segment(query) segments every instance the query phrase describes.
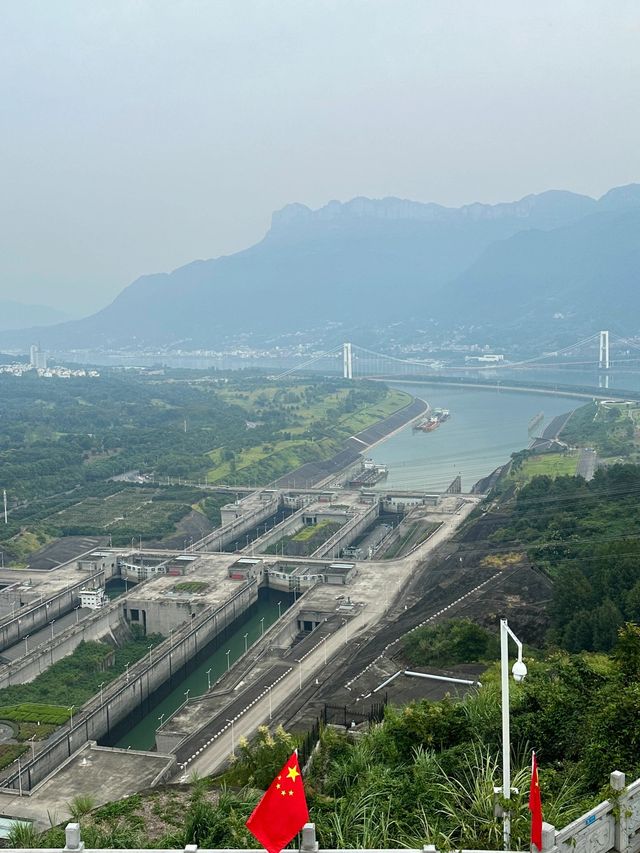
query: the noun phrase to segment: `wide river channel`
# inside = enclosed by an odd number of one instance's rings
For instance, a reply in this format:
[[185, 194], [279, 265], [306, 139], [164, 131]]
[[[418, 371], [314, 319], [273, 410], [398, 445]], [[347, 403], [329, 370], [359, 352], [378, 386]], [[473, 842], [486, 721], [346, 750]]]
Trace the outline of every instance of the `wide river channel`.
[[398, 383], [397, 387], [425, 400], [434, 408], [441, 407], [450, 410], [450, 418], [434, 431], [428, 433], [414, 431], [410, 425], [392, 435], [372, 449], [367, 455], [390, 468], [388, 478], [380, 483], [380, 489], [444, 491], [457, 475], [461, 475], [463, 491], [470, 491], [474, 483], [508, 461], [511, 453], [526, 448], [531, 439], [528, 429], [529, 422], [540, 413], [544, 413], [544, 420], [538, 423], [534, 431], [537, 436], [554, 417], [582, 405], [588, 401], [553, 394], [501, 391], [493, 389], [460, 388], [435, 385]]

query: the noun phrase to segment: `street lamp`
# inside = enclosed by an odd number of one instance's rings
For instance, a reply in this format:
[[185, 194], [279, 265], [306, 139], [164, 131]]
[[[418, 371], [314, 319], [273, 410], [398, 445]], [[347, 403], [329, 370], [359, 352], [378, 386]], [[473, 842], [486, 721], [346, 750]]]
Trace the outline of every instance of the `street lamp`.
[[74, 608], [76, 616], [76, 624], [78, 624], [79, 620], [79, 613], [80, 605], [78, 605], [78, 606]]
[[264, 634], [264, 618], [263, 616], [260, 620], [261, 628], [261, 638]]
[[231, 737], [232, 749], [231, 753], [234, 758], [235, 756], [235, 749], [234, 726], [234, 720], [232, 719], [227, 718], [227, 722], [231, 724]]
[[277, 602], [278, 612], [278, 618], [282, 617], [281, 616], [281, 602], [279, 601]]
[[526, 677], [527, 668], [522, 658], [522, 643], [511, 630], [506, 619], [500, 619], [501, 661], [501, 698], [502, 720], [502, 755], [503, 782], [502, 789], [503, 799], [508, 802], [504, 809], [503, 818], [503, 833], [504, 849], [509, 851], [511, 823], [508, 803], [511, 797], [510, 748], [509, 682], [509, 659], [508, 642], [510, 636], [517, 646], [518, 656], [512, 668], [513, 677], [516, 682], [520, 682]]
[[159, 727], [162, 727], [163, 723], [163, 718], [164, 720], [165, 713], [162, 713], [158, 718], [160, 725]]
[[76, 705], [71, 705], [68, 709], [70, 712], [70, 730], [74, 729], [73, 728], [73, 710], [75, 706]]
[[25, 643], [25, 656], [28, 655], [28, 639], [30, 635], [25, 635], [24, 639]]
[[324, 651], [324, 662], [325, 668], [327, 665], [327, 649], [326, 644], [327, 640], [327, 636], [323, 636], [322, 639]]
[[125, 665], [125, 669], [126, 681], [128, 684], [129, 680], [129, 667], [130, 665], [128, 661]]
[[153, 644], [151, 644], [148, 646], [149, 656], [149, 665], [151, 668], [152, 662], [152, 652]]
[[271, 696], [272, 685], [268, 685], [269, 711], [269, 718], [271, 721], [272, 717], [272, 694]]
[[51, 629], [51, 638], [52, 642], [54, 638], [54, 631], [53, 626], [56, 620], [54, 619], [49, 622]]
[[102, 707], [103, 703], [103, 688], [105, 683], [103, 680], [103, 682], [99, 684], [100, 696], [100, 704]]
[[211, 673], [212, 669], [210, 668], [206, 673], [207, 677], [208, 689], [209, 691], [211, 688]]
[[244, 634], [244, 642], [245, 654], [247, 654], [248, 648], [248, 632]]
[[227, 673], [230, 669], [230, 655], [231, 651], [230, 649], [226, 651], [227, 661]]
[[184, 694], [186, 698], [186, 702], [188, 703], [189, 696], [190, 690], [191, 689], [187, 689]]
[[302, 688], [302, 659], [298, 660], [299, 668], [299, 689], [301, 692]]

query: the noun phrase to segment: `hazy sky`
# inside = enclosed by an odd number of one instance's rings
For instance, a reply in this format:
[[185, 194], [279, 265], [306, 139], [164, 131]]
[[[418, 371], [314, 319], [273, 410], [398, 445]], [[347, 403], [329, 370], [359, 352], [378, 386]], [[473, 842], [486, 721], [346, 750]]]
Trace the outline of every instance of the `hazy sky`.
[[295, 200], [316, 207], [333, 198], [392, 195], [447, 204], [505, 200], [555, 187], [596, 195], [615, 185], [640, 180], [640, 2], [634, 0], [201, 0], [0, 0], [0, 297], [54, 304], [78, 313], [103, 306], [139, 274], [172, 269], [190, 260], [233, 252], [262, 238], [273, 210]]

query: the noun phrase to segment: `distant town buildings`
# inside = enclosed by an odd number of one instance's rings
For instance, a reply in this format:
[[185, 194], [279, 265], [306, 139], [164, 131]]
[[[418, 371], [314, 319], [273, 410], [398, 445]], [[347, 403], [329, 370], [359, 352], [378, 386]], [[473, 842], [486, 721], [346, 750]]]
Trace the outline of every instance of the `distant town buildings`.
[[[46, 366], [46, 354], [42, 351], [35, 347], [31, 347], [30, 360], [30, 364], [22, 363], [0, 364], [0, 374], [11, 375], [19, 377], [37, 372], [38, 376], [44, 378], [60, 378], [65, 379], [81, 377], [88, 378], [98, 378], [101, 374], [95, 370], [89, 370], [82, 368], [76, 369], [72, 369], [65, 367], [50, 367]], [[40, 361], [40, 365], [42, 365], [44, 358], [44, 366], [34, 365], [34, 358]]]

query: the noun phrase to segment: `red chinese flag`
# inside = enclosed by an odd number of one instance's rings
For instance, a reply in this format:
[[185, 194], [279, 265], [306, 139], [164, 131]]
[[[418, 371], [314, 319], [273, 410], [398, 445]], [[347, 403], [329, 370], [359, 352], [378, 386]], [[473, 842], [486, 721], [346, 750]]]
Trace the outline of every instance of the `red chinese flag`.
[[246, 826], [269, 853], [280, 853], [289, 843], [309, 819], [308, 809], [296, 751], [294, 752], [271, 784], [247, 821]]
[[532, 762], [531, 779], [529, 797], [529, 809], [531, 813], [531, 843], [536, 845], [539, 851], [542, 849], [542, 824], [543, 820], [537, 761], [535, 752], [532, 752]]

